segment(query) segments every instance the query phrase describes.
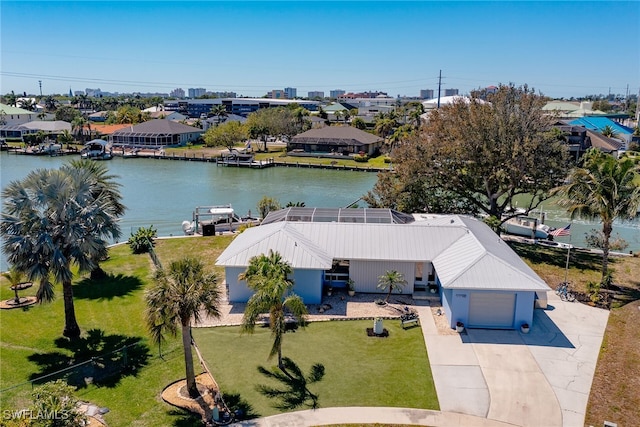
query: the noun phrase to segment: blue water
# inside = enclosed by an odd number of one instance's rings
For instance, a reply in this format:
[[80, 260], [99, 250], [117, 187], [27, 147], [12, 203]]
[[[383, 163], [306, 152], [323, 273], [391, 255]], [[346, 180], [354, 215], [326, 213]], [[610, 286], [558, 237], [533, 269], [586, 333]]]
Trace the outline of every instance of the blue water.
[[[185, 220], [191, 220], [193, 211], [196, 206], [231, 204], [239, 215], [244, 215], [250, 210], [255, 215], [258, 211], [256, 205], [263, 196], [272, 197], [284, 205], [288, 202], [303, 202], [310, 207], [343, 207], [353, 202], [372, 188], [376, 181], [376, 173], [324, 170], [318, 169], [274, 167], [261, 170], [218, 166], [214, 164], [192, 161], [174, 161], [150, 159], [125, 159], [118, 157], [105, 163], [112, 174], [119, 176], [117, 181], [122, 184], [121, 191], [127, 210], [121, 222], [123, 240], [139, 227], [155, 226], [160, 236], [182, 235], [181, 223]], [[22, 179], [32, 170], [38, 168], [57, 168], [72, 157], [46, 157], [18, 155], [1, 152], [0, 157], [0, 185], [3, 189], [9, 181]], [[624, 251], [640, 251], [640, 220], [629, 223], [616, 223], [613, 236], [619, 235], [630, 244]], [[573, 221], [571, 237], [557, 237], [558, 241], [571, 243], [577, 246], [585, 246], [584, 235], [592, 229], [602, 228], [597, 222]], [[543, 208], [547, 216], [547, 224], [557, 227], [564, 227], [570, 220], [565, 211], [548, 202]], [[0, 253], [0, 270], [4, 271], [7, 267], [4, 256]]]
[[[249, 210], [256, 216], [258, 201], [265, 196], [278, 200], [283, 206], [289, 202], [303, 202], [309, 207], [343, 207], [353, 202], [372, 188], [376, 180], [376, 173], [324, 170], [320, 169], [276, 167], [264, 169], [252, 169], [217, 166], [212, 163], [147, 159], [125, 159], [118, 157], [105, 163], [111, 173], [118, 176], [124, 203], [127, 209], [121, 221], [123, 240], [139, 227], [155, 226], [160, 236], [182, 235], [181, 221], [192, 219], [192, 213], [196, 206], [231, 204], [239, 215], [246, 215]], [[3, 152], [0, 156], [0, 184], [3, 189], [10, 181], [23, 179], [31, 170], [39, 168], [57, 168], [72, 157], [25, 156]], [[0, 254], [0, 270], [4, 271], [7, 267], [4, 256]]]

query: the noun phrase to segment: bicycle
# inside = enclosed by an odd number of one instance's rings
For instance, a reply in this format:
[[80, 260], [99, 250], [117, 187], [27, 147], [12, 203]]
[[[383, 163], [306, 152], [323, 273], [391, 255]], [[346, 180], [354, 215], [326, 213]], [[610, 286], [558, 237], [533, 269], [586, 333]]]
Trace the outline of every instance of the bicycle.
[[561, 282], [557, 288], [556, 289], [556, 294], [559, 295], [562, 301], [574, 302], [576, 298], [574, 294], [573, 293], [569, 291], [569, 282]]

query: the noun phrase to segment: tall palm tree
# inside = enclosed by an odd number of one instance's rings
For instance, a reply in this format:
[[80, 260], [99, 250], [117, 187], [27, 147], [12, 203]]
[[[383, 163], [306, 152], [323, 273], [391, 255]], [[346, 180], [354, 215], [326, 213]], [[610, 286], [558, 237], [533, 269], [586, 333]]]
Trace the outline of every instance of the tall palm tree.
[[378, 281], [378, 288], [382, 290], [389, 290], [385, 299], [385, 304], [389, 300], [391, 293], [395, 290], [402, 291], [403, 287], [408, 284], [407, 282], [402, 274], [395, 270], [387, 270], [383, 275], [379, 276]]
[[[89, 160], [73, 160], [64, 165], [60, 168], [71, 174], [75, 171], [82, 171], [83, 174], [90, 176], [93, 196], [95, 199], [102, 198], [108, 204], [113, 215], [118, 218], [125, 214], [126, 207], [121, 201], [120, 185], [116, 180], [118, 176], [109, 174], [108, 168], [102, 163]], [[95, 266], [91, 271], [92, 279], [105, 274], [98, 263], [107, 256], [107, 247], [99, 247], [92, 254]]]
[[25, 272], [29, 280], [41, 282], [38, 296], [41, 302], [50, 299], [53, 294], [50, 276], [63, 286], [65, 319], [64, 336], [74, 339], [81, 335], [75, 314], [72, 284], [74, 265], [81, 274], [95, 269], [95, 260], [105, 254], [108, 241], [119, 238], [121, 234], [118, 219], [121, 212], [111, 198], [113, 194], [99, 190], [103, 186], [90, 170], [69, 165], [56, 170], [39, 169], [31, 172], [24, 180], [11, 182], [2, 192], [4, 203], [0, 224], [0, 235], [3, 239], [2, 250], [7, 256], [7, 260], [18, 269]]
[[222, 104], [215, 104], [217, 105], [213, 105], [210, 112], [216, 117], [216, 126], [218, 126], [226, 118], [228, 114], [226, 108], [226, 106]]
[[187, 387], [189, 395], [194, 398], [199, 396], [195, 379], [192, 350], [191, 323], [200, 323], [203, 314], [216, 318], [220, 316], [220, 303], [221, 293], [217, 284], [217, 278], [215, 274], [206, 272], [203, 263], [197, 259], [188, 257], [171, 262], [167, 271], [161, 270], [156, 270], [155, 285], [145, 293], [145, 298], [147, 307], [145, 315], [146, 324], [151, 334], [152, 340], [158, 344], [165, 340], [164, 336], [167, 332], [175, 336], [179, 327], [181, 332], [185, 361]]
[[282, 356], [282, 342], [286, 327], [286, 311], [290, 312], [296, 318], [300, 325], [304, 327], [306, 322], [307, 309], [301, 297], [292, 292], [293, 281], [288, 278], [292, 272], [291, 266], [283, 259], [279, 253], [270, 250], [268, 255], [263, 254], [251, 258], [246, 271], [240, 274], [238, 279], [246, 282], [248, 286], [255, 292], [247, 303], [243, 317], [242, 330], [250, 333], [254, 331], [257, 320], [262, 313], [269, 312], [269, 324], [274, 342], [268, 358], [278, 355], [278, 367], [284, 371]]
[[594, 148], [585, 153], [582, 160], [582, 165], [571, 171], [566, 185], [557, 188], [554, 193], [560, 197], [559, 205], [566, 208], [572, 217], [595, 218], [600, 218], [603, 225], [602, 231], [604, 238], [603, 246], [602, 277], [603, 283], [608, 275], [608, 268], [609, 240], [611, 235], [614, 219], [631, 219], [635, 218], [640, 207], [640, 179], [637, 165], [629, 157], [619, 160]]
[[85, 143], [85, 127], [89, 121], [85, 117], [81, 116], [76, 116], [78, 117], [74, 118], [71, 124], [73, 133], [76, 135], [76, 139], [81, 143]]

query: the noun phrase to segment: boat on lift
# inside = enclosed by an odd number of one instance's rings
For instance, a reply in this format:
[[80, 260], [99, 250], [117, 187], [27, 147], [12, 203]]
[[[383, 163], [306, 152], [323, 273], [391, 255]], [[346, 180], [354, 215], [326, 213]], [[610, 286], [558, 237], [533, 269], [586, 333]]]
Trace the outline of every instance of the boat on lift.
[[108, 142], [104, 140], [100, 139], [95, 139], [86, 143], [81, 151], [81, 159], [100, 160], [111, 160], [113, 156], [112, 155], [111, 151], [107, 149]]
[[549, 233], [554, 230], [553, 228], [541, 222], [538, 218], [520, 215], [507, 219], [502, 225], [504, 233], [535, 239], [553, 240], [553, 236]]
[[228, 205], [208, 206], [198, 206], [193, 212], [192, 217], [192, 221], [183, 221], [182, 226], [183, 232], [187, 235], [199, 234], [205, 236], [209, 236], [224, 232], [234, 232], [242, 226], [250, 226], [259, 225], [260, 219], [252, 216], [250, 210], [246, 216], [238, 216], [232, 207], [229, 203]]

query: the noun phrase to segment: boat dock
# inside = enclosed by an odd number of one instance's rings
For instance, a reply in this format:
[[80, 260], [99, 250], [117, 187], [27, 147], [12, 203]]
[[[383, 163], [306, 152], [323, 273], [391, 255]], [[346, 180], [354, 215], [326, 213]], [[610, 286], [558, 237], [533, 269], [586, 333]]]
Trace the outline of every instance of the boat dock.
[[127, 158], [143, 158], [163, 160], [172, 160], [193, 161], [214, 163], [219, 166], [235, 167], [257, 169], [262, 169], [272, 167], [286, 167], [309, 168], [339, 170], [352, 171], [375, 172], [388, 171], [390, 168], [379, 168], [368, 166], [354, 166], [340, 165], [335, 163], [331, 164], [324, 164], [310, 163], [298, 161], [288, 161], [278, 160], [272, 157], [267, 159], [259, 160], [249, 160], [231, 159], [220, 156], [207, 156], [203, 154], [198, 155], [185, 152], [180, 155], [174, 153], [168, 154], [156, 151], [131, 151], [123, 152], [114, 150], [112, 155]]

